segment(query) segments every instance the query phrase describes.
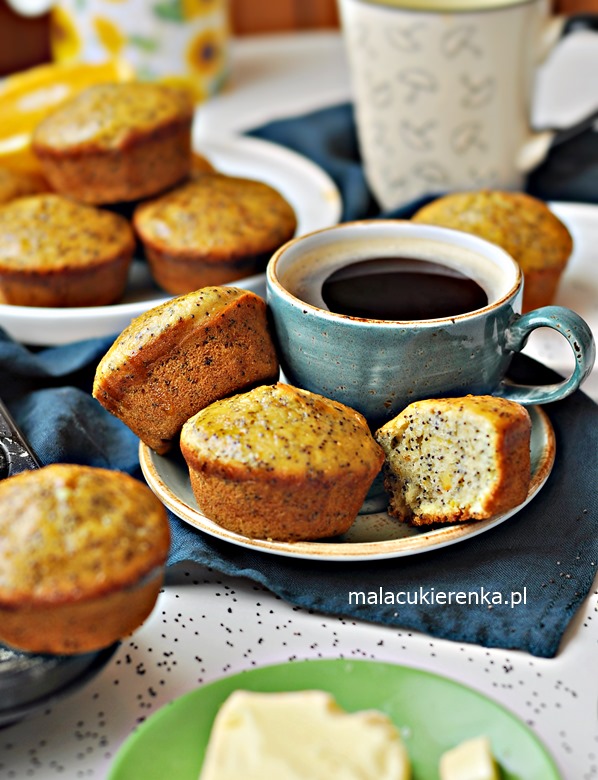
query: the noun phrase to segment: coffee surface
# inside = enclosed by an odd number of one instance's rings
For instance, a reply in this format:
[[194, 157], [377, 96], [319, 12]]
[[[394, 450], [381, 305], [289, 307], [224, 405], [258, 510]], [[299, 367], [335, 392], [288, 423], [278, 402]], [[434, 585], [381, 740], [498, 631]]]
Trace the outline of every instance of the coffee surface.
[[404, 257], [384, 257], [362, 260], [340, 268], [325, 279], [322, 289], [322, 298], [332, 312], [361, 318], [404, 321], [433, 319], [456, 316], [488, 306], [488, 296], [482, 287], [472, 279], [455, 269], [426, 260]]

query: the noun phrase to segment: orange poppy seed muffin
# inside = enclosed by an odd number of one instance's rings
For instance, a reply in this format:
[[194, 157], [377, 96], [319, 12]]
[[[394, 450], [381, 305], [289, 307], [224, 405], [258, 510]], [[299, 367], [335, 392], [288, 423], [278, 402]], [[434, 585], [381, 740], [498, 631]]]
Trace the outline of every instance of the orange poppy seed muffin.
[[0, 207], [0, 302], [14, 305], [52, 307], [81, 307], [111, 304], [121, 297], [126, 286], [128, 271], [135, 247], [135, 238], [129, 223], [119, 215], [75, 202], [56, 194], [45, 194], [16, 199]]
[[64, 104], [39, 124], [33, 135], [33, 149], [40, 160], [44, 174], [56, 191], [83, 202], [94, 204], [104, 204], [135, 200], [157, 194], [185, 179], [191, 171], [191, 133], [193, 106], [185, 92], [154, 83], [131, 82], [118, 84], [101, 84], [90, 87]]
[[551, 304], [554, 300], [560, 279], [573, 249], [573, 240], [567, 228], [545, 203], [527, 194], [494, 190], [482, 190], [470, 192], [453, 193], [435, 200], [423, 207], [412, 217], [413, 221], [443, 226], [474, 234], [500, 246], [518, 262], [524, 275], [523, 312]]
[[180, 294], [208, 285], [222, 284], [263, 271], [271, 254], [294, 235], [297, 224], [294, 210], [279, 192], [263, 182], [217, 174], [206, 173], [158, 198], [140, 205], [135, 211], [134, 226], [143, 244], [153, 277], [162, 288], [174, 294]]
[[186, 419], [217, 399], [262, 383], [275, 382], [279, 374], [278, 360], [268, 326], [265, 301], [253, 293], [232, 287], [207, 287], [161, 304], [133, 320], [117, 339], [97, 367], [92, 394], [106, 409], [119, 418], [146, 444], [159, 454], [168, 451]]
[[347, 406], [314, 393], [279, 383], [272, 386], [264, 386], [215, 402], [186, 421], [181, 433], [181, 450], [189, 468], [191, 485], [199, 507], [208, 518], [229, 530], [249, 537], [284, 541], [313, 540], [345, 533], [353, 523], [369, 489], [384, 460], [384, 453], [373, 438], [363, 416]]
[[485, 519], [519, 505], [527, 498], [531, 477], [530, 454], [531, 420], [526, 409], [515, 402], [491, 396], [470, 396], [461, 398], [433, 399], [414, 402], [378, 430], [374, 436], [385, 452], [385, 486], [390, 496], [389, 514], [414, 526]]
[[7, 168], [0, 167], [0, 204], [7, 203], [17, 198], [50, 191], [50, 187], [43, 177], [34, 173], [22, 171], [13, 171]]
[[164, 568], [170, 546], [170, 532], [165, 508], [145, 484], [121, 472], [76, 465], [56, 464], [23, 473], [0, 482], [0, 641], [17, 648], [36, 653], [72, 654], [92, 651], [107, 646], [129, 634], [145, 620], [152, 610], [162, 585]]

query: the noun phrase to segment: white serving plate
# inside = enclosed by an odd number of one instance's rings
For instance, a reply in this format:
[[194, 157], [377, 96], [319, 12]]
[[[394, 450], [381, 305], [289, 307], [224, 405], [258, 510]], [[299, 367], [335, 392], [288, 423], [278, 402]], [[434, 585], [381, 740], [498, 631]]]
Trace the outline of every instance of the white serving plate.
[[[297, 235], [333, 225], [341, 218], [341, 199], [335, 184], [323, 170], [309, 160], [294, 152], [278, 145], [259, 139], [241, 136], [232, 136], [221, 140], [203, 139], [197, 151], [207, 157], [219, 172], [263, 181], [278, 190], [295, 209], [298, 222]], [[15, 340], [34, 346], [63, 344], [90, 338], [115, 335], [123, 330], [133, 318], [171, 297], [152, 282], [147, 264], [142, 260], [133, 260], [125, 296], [119, 303], [106, 306], [71, 308], [26, 307], [0, 304], [0, 324]], [[260, 274], [230, 283], [265, 296], [265, 274]]]

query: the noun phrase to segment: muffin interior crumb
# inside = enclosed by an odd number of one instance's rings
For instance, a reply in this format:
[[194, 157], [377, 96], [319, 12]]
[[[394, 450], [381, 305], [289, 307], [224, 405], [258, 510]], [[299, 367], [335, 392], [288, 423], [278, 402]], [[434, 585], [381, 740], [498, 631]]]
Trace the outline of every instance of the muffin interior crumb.
[[452, 512], [468, 507], [473, 514], [482, 512], [495, 481], [497, 474], [494, 456], [495, 450], [496, 431], [488, 419], [477, 417], [465, 419], [459, 410], [452, 409], [443, 411], [437, 410], [431, 419], [410, 415], [406, 417], [401, 428], [390, 440], [387, 455], [389, 467], [389, 477], [393, 484], [394, 501], [403, 504], [404, 509], [414, 514], [437, 514], [439, 506]]

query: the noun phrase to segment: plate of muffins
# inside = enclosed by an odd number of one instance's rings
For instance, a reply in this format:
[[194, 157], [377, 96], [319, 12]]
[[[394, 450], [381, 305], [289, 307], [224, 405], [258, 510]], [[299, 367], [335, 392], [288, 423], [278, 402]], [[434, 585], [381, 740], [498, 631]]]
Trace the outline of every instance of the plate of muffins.
[[[231, 530], [227, 519], [220, 516], [200, 507], [207, 495], [203, 486], [189, 466], [178, 448], [162, 456], [146, 445], [140, 444], [140, 464], [148, 485], [173, 513], [191, 526], [209, 535], [241, 547], [285, 557], [324, 561], [364, 561], [389, 559], [419, 554], [460, 542], [487, 531], [512, 517], [531, 501], [544, 485], [552, 469], [555, 455], [554, 432], [547, 416], [538, 406], [529, 410], [532, 425], [530, 441], [531, 473], [525, 497], [517, 505], [482, 520], [445, 522], [420, 525], [402, 521], [380, 507], [380, 497], [383, 492], [382, 473], [375, 478], [372, 491], [355, 511], [354, 519], [347, 531], [321, 539], [284, 541], [268, 538], [268, 525], [274, 520], [279, 525], [280, 515], [272, 515], [272, 505], [263, 500], [253, 506], [253, 524], [248, 533]], [[250, 535], [256, 529], [259, 536]], [[293, 521], [297, 517], [293, 507]]]
[[98, 84], [83, 91], [50, 113], [34, 130], [32, 146], [44, 176], [0, 172], [0, 323], [15, 339], [33, 345], [49, 345], [118, 333], [137, 315], [170, 297], [208, 285], [236, 283], [259, 292], [264, 288], [263, 270], [272, 252], [293, 236], [334, 224], [341, 216], [340, 196], [333, 182], [319, 167], [295, 153], [262, 140], [238, 137], [192, 142], [193, 107], [184, 92], [158, 84], [131, 82], [120, 84]]
[[[240, 287], [213, 285], [171, 299], [141, 314], [117, 337], [97, 366], [92, 393], [104, 408], [127, 425], [140, 440], [140, 464], [148, 484], [161, 501], [184, 521], [210, 535], [241, 546], [286, 556], [324, 560], [370, 560], [410, 555], [461, 541], [505, 521], [535, 496], [549, 475], [556, 455], [554, 435], [548, 417], [538, 408], [527, 409], [511, 401], [487, 395], [416, 401], [378, 430], [372, 432], [363, 415], [343, 404], [283, 381], [265, 299]], [[433, 437], [421, 433], [433, 427]]]

